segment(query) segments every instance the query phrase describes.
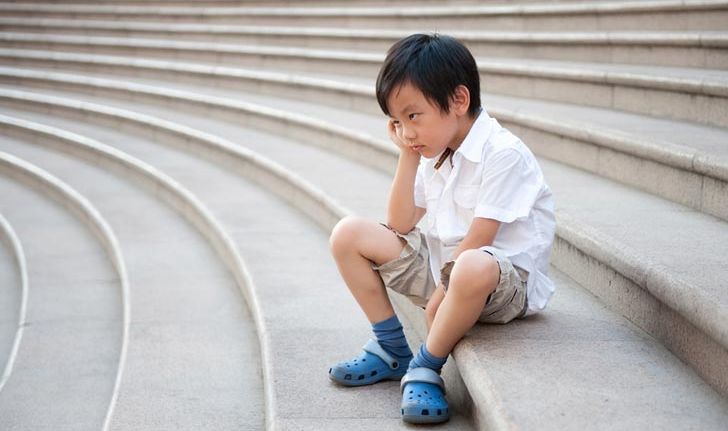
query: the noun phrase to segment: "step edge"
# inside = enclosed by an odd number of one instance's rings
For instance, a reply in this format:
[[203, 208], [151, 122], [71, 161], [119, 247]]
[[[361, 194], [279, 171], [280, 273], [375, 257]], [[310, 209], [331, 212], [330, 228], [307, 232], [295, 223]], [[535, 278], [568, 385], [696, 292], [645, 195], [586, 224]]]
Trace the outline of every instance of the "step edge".
[[[117, 236], [107, 221], [91, 202], [73, 188], [58, 178], [29, 162], [5, 152], [0, 151], [0, 163], [7, 169], [19, 173], [24, 177], [39, 191], [58, 201], [65, 207], [71, 209], [80, 222], [88, 227], [94, 236], [100, 241], [117, 273], [121, 289], [122, 301], [122, 341], [114, 384], [103, 426], [105, 431], [108, 427], [108, 421], [114, 410], [126, 362], [129, 344], [130, 320], [131, 306], [129, 280], [125, 260]], [[8, 124], [21, 124], [24, 120], [15, 119], [4, 115], [0, 115], [0, 121], [3, 125]]]

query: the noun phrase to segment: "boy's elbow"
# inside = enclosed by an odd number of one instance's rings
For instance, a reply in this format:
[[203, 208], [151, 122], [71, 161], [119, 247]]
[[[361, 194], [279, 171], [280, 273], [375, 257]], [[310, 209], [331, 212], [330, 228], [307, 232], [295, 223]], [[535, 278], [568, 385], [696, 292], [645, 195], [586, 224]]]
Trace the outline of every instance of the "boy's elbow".
[[388, 226], [392, 229], [401, 234], [404, 235], [410, 232], [414, 227], [414, 225], [408, 225], [400, 223], [389, 221]]
[[394, 215], [390, 214], [388, 218], [388, 226], [398, 232], [404, 235], [412, 231], [415, 227], [421, 218], [424, 214], [425, 210], [420, 208], [415, 207], [415, 210], [412, 215], [408, 220], [404, 220], [400, 215]]
[[406, 221], [399, 217], [394, 217], [390, 216], [388, 222], [388, 226], [403, 235], [408, 233], [414, 228], [415, 224], [412, 220]]

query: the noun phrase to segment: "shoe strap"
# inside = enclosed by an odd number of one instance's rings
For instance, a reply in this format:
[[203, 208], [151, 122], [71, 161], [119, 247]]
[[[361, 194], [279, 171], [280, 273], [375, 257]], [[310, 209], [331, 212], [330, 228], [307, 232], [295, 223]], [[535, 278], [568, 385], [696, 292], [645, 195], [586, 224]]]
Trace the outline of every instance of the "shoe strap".
[[395, 370], [399, 368], [402, 364], [396, 359], [383, 349], [376, 340], [371, 339], [363, 346], [363, 350], [376, 356], [383, 360], [388, 366], [391, 370]]
[[440, 375], [430, 368], [421, 367], [411, 369], [405, 374], [401, 380], [401, 384], [400, 386], [401, 392], [404, 392], [405, 386], [409, 383], [421, 382], [422, 383], [430, 383], [439, 386], [445, 395], [446, 391], [444, 381]]

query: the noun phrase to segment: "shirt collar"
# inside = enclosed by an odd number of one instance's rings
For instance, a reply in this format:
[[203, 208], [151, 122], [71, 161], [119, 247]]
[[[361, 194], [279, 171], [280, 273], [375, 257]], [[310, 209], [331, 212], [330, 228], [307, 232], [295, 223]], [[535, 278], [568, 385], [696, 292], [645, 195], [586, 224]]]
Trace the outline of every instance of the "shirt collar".
[[477, 118], [470, 129], [464, 140], [455, 152], [455, 154], [460, 153], [467, 159], [472, 162], [477, 163], [481, 161], [483, 150], [493, 128], [493, 121], [485, 109], [481, 107]]

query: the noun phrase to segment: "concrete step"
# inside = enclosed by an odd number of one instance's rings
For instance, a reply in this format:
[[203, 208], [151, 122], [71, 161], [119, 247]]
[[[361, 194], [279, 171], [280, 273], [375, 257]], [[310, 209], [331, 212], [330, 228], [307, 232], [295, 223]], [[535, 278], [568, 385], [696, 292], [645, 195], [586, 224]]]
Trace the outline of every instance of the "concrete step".
[[[481, 79], [481, 89], [490, 93], [585, 105], [724, 127], [728, 125], [728, 71], [715, 69], [701, 69], [698, 76], [694, 68], [686, 68], [538, 60], [522, 58], [477, 58]], [[220, 66], [238, 66], [284, 70], [301, 73], [352, 75], [373, 82], [385, 54], [369, 54], [347, 51], [316, 50], [303, 48], [247, 46], [143, 39], [110, 38], [2, 33], [0, 37], [0, 48], [32, 49], [79, 52], [107, 55], [156, 58], [214, 64]]]
[[11, 224], [1, 213], [0, 216], [0, 317], [0, 358], [0, 392], [1, 392], [12, 372], [26, 322], [28, 293], [28, 285], [27, 262], [22, 244]]
[[[723, 144], [728, 135], [727, 130], [598, 109], [485, 94], [488, 110], [507, 126], [528, 139], [534, 151], [541, 156], [584, 169], [638, 188], [728, 221], [728, 202], [724, 197], [728, 190], [728, 154]], [[329, 118], [337, 118], [337, 134], [349, 141], [350, 130], [365, 127], [368, 135], [378, 139], [379, 147], [389, 146], [381, 122], [381, 113], [373, 114], [352, 111], [374, 112], [377, 106], [370, 86], [347, 83], [345, 77], [330, 76], [325, 80], [256, 71], [141, 60], [95, 59], [73, 57], [78, 63], [63, 55], [54, 55], [59, 61], [50, 60], [37, 65], [55, 65], [70, 69], [84, 68], [84, 76], [68, 75], [39, 71], [0, 69], [0, 82], [15, 85], [67, 88], [72, 90], [142, 100], [154, 104], [178, 103], [182, 106], [197, 105], [227, 112], [232, 116], [253, 118], [252, 127], [274, 130], [278, 128], [276, 121], [265, 120], [272, 117], [310, 135], [312, 129], [323, 130], [320, 139], [328, 140], [329, 128], [305, 119], [311, 116], [330, 124]], [[288, 112], [306, 112], [308, 117], [292, 116]], [[366, 164], [370, 161], [367, 156], [357, 156], [358, 151], [351, 151]], [[126, 82], [115, 81], [100, 77], [119, 77]], [[361, 142], [364, 137], [354, 135], [353, 141]], [[317, 104], [311, 108], [309, 100], [316, 100]], [[306, 100], [299, 103], [290, 97]]]
[[[659, 344], [624, 320], [607, 311], [592, 297], [556, 270], [554, 276], [561, 289], [550, 312], [523, 322], [521, 336], [499, 335], [490, 325], [481, 327], [469, 338], [457, 348], [455, 357], [475, 400], [487, 400], [476, 414], [481, 425], [492, 424], [503, 430], [514, 426], [528, 428], [548, 417], [547, 429], [580, 428], [629, 428], [643, 420], [678, 429], [692, 426], [706, 429], [719, 428], [727, 411], [725, 401], [703, 383], [687, 368], [663, 349]], [[281, 162], [301, 164], [301, 159], [320, 168], [300, 170], [307, 179], [312, 175], [330, 180], [318, 185], [331, 194], [351, 196], [351, 183], [340, 184], [329, 179], [343, 168], [349, 172], [349, 177], [362, 183], [389, 179], [385, 174], [341, 160], [337, 163], [334, 155], [289, 143], [283, 148], [277, 145], [264, 145], [267, 141], [233, 126], [209, 120], [216, 133], [235, 133], [236, 141], [242, 143], [258, 143], [276, 154], [288, 154]], [[545, 373], [542, 369], [544, 345], [535, 341], [550, 340], [549, 358], [555, 358]], [[206, 116], [177, 116], [176, 120], [199, 127]], [[311, 204], [306, 204], [305, 189], [291, 193], [302, 209], [308, 211]], [[560, 387], [571, 394], [566, 404], [562, 398], [544, 396], [547, 391], [552, 394], [555, 387]], [[566, 379], [561, 365], [567, 361], [572, 365], [573, 380]], [[298, 236], [307, 231], [286, 220], [280, 226], [289, 226]], [[525, 378], [514, 380], [510, 377], [515, 366]], [[246, 241], [259, 253], [251, 237], [252, 233], [247, 230]], [[609, 409], [594, 409], [594, 405], [602, 405], [605, 401], [611, 404]], [[277, 286], [302, 283], [301, 276], [294, 282], [279, 282]], [[680, 423], [675, 422], [674, 411], [686, 412], [679, 415]], [[310, 254], [294, 251], [294, 259]], [[272, 231], [263, 231], [260, 236], [268, 239]], [[349, 201], [347, 205], [363, 205], [363, 202]], [[261, 215], [255, 213], [257, 219], [268, 217], [266, 212]], [[491, 361], [485, 363], [482, 355], [489, 355]], [[46, 116], [62, 114], [58, 112], [45, 112]], [[564, 342], [575, 343], [564, 349]], [[687, 401], [695, 406], [680, 406]], [[271, 261], [267, 256], [260, 256], [261, 260]], [[693, 413], [699, 404], [701, 413]], [[268, 185], [281, 186], [272, 182], [264, 181]], [[326, 296], [336, 294], [327, 289]], [[257, 200], [251, 208], [260, 207]], [[554, 350], [554, 342], [562, 347]], [[369, 209], [378, 204], [370, 202]], [[640, 400], [636, 409], [634, 400]]]
[[[299, 223], [285, 223], [290, 231], [271, 224], [266, 220], [286, 220], [286, 212], [297, 218], [296, 212], [261, 192], [238, 176], [204, 161], [184, 148], [167, 148], [143, 136], [130, 136], [124, 127], [120, 131], [95, 126], [83, 120], [70, 120], [51, 116], [15, 111], [15, 114], [43, 123], [59, 125], [106, 142], [116, 148], [150, 162], [172, 175], [198, 196], [204, 196], [205, 202], [221, 220], [249, 266], [254, 286], [247, 286], [258, 308], [262, 325], [259, 329], [267, 347], [264, 374], [271, 384], [267, 395], [269, 415], [267, 426], [273, 429], [300, 429], [301, 424], [309, 423], [316, 429], [339, 429], [361, 410], [370, 419], [355, 419], [366, 429], [399, 429], [401, 425], [398, 411], [396, 382], [371, 389], [372, 402], [351, 403], [346, 410], [329, 402], [334, 397], [358, 397], [328, 383], [326, 368], [342, 353], [334, 350], [322, 358], [309, 352], [321, 352], [321, 346], [311, 348], [311, 338], [325, 344], [347, 345], [353, 353], [361, 346], [351, 333], [358, 330], [362, 341], [368, 337], [366, 327], [359, 324], [357, 329], [341, 324], [344, 315], [351, 316], [353, 303], [347, 296], [348, 304], [325, 313], [311, 313], [309, 309], [320, 309], [320, 305], [333, 300], [326, 281], [336, 276], [335, 269], [328, 261], [301, 261], [300, 257], [316, 247], [324, 248], [320, 255], [326, 252], [327, 243], [324, 235], [316, 229], [307, 229]], [[448, 429], [468, 429], [469, 425], [461, 412], [454, 417]], [[228, 394], [229, 401], [253, 402], [245, 393]], [[293, 272], [282, 272], [273, 268], [283, 264], [299, 270]], [[298, 338], [302, 326], [311, 330], [312, 337]], [[302, 279], [291, 274], [310, 273], [318, 276]], [[282, 247], [293, 234], [297, 243]], [[256, 238], [269, 238], [268, 248]], [[260, 429], [260, 424], [251, 423], [246, 429]], [[320, 373], [300, 373], [296, 370], [316, 370]], [[290, 320], [287, 313], [293, 313], [300, 318]], [[205, 429], [219, 429], [208, 424]], [[306, 399], [310, 404], [301, 403], [301, 398]], [[318, 238], [312, 245], [309, 238]], [[455, 382], [450, 382], [456, 394]], [[149, 136], [159, 136], [152, 131]], [[343, 289], [338, 295], [345, 296]]]
[[[333, 0], [194, 0], [75, 0], [43, 0], [43, 4], [51, 5], [58, 4], [72, 4], [76, 5], [101, 4], [120, 6], [124, 5], [137, 6], [142, 3], [147, 6], [196, 7], [225, 6], [229, 7], [236, 6], [288, 6], [323, 7], [342, 6], [341, 1]], [[401, 5], [443, 4], [462, 5], [487, 3], [495, 5], [499, 4], [538, 3], [569, 2], [577, 0], [452, 0], [402, 0], [397, 3]], [[347, 0], [346, 5], [369, 6], [388, 5], [392, 3], [383, 0]], [[38, 0], [9, 0], [2, 3], [17, 4], [26, 4], [30, 3], [37, 4]], [[651, 0], [632, 0], [636, 1], [653, 1]]]
[[37, 18], [127, 20], [167, 22], [192, 22], [292, 26], [380, 28], [389, 28], [426, 30], [444, 28], [532, 31], [573, 30], [605, 31], [622, 30], [725, 30], [728, 16], [728, 3], [724, 0], [656, 0], [647, 2], [544, 3], [516, 5], [445, 5], [414, 7], [409, 6], [335, 7], [323, 8], [301, 7], [166, 7], [87, 5], [54, 5], [0, 4], [0, 14], [7, 17], [33, 17]]
[[[120, 288], [120, 275], [111, 258], [115, 253], [111, 231], [89, 202], [64, 183], [40, 169], [3, 151], [0, 155], [0, 188], [3, 197], [0, 208], [22, 242], [27, 262], [28, 283], [27, 310], [13, 359], [14, 364], [0, 393], [0, 415], [6, 429], [89, 429], [102, 427], [110, 406], [123, 347], [123, 295]], [[0, 148], [16, 140], [4, 135], [0, 141]]]
[[[719, 249], [723, 241], [720, 232], [726, 231], [723, 223], [673, 204], [575, 170], [544, 161], [544, 166], [553, 166], [560, 182], [553, 189], [563, 188], [563, 197], [569, 198], [569, 205], [562, 205], [568, 210], [559, 212], [559, 235], [562, 242], [557, 243], [558, 259], [564, 262], [562, 268], [574, 277], [578, 277], [614, 308], [625, 314], [669, 346], [679, 356], [696, 367], [703, 376], [719, 388], [725, 387], [720, 364], [728, 362], [723, 339], [725, 330], [720, 323], [725, 309], [719, 287], [711, 280], [712, 275], [695, 272], [702, 265], [671, 254], [667, 246], [653, 247], [664, 240], [664, 228], [677, 223], [691, 228], [679, 232], [692, 237], [684, 240], [692, 242], [696, 231], [705, 245], [706, 255], [694, 256], [698, 260], [710, 261], [720, 254], [710, 254], [710, 250]], [[317, 136], [309, 136], [296, 129], [278, 127], [275, 131], [319, 145], [329, 145], [339, 151], [355, 152], [336, 138], [320, 141]], [[386, 151], [372, 160], [383, 170], [391, 169], [395, 155], [393, 148], [387, 157]], [[244, 125], [251, 120], [229, 115], [222, 118]], [[212, 117], [216, 116], [206, 107], [194, 116]], [[612, 282], [618, 283], [625, 293], [615, 296]], [[626, 219], [625, 224], [617, 226], [604, 220]], [[584, 192], [585, 185], [595, 188], [599, 193]], [[369, 142], [359, 141], [359, 147], [372, 146]], [[142, 109], [143, 104], [137, 100], [132, 104]], [[624, 201], [635, 202], [630, 206], [624, 207]], [[588, 211], [594, 207], [600, 208], [599, 212]], [[593, 280], [593, 275], [598, 273], [600, 278]], [[103, 96], [105, 104], [111, 100]], [[713, 320], [707, 316], [715, 312]], [[158, 115], [165, 115], [162, 108]], [[683, 296], [689, 293], [689, 300]]]
[[[559, 60], [723, 69], [728, 68], [728, 33], [720, 31], [667, 32], [663, 31], [603, 32], [567, 32], [463, 31], [456, 28], [451, 30], [439, 28], [439, 32], [453, 36], [464, 42], [475, 56], [482, 57], [546, 59]], [[232, 43], [240, 45], [253, 45], [343, 50], [381, 54], [399, 39], [411, 34], [413, 30], [383, 29], [362, 29], [195, 24], [159, 23], [124, 21], [103, 21], [18, 18], [0, 18], [0, 30], [4, 32], [144, 39], [160, 39], [182, 41], [204, 41], [210, 43]]]
[[[129, 172], [122, 171], [121, 181], [109, 173], [107, 167], [92, 158], [90, 164], [73, 153], [55, 152], [52, 148], [2, 143], [0, 148], [8, 149], [48, 166], [73, 182], [98, 204], [117, 228], [128, 262], [129, 277], [132, 288], [132, 310], [128, 352], [113, 416], [108, 429], [127, 429], [131, 426], [152, 427], [156, 429], [261, 429], [263, 421], [263, 399], [258, 350], [253, 325], [235, 284], [224, 267], [197, 232], [190, 228], [184, 218], [165, 206], [153, 192], [164, 189], [154, 182], [149, 183], [150, 193], [141, 193], [126, 183]], [[14, 127], [14, 133], [34, 135], [22, 128]], [[67, 133], [60, 131], [58, 136], [71, 140]]]

